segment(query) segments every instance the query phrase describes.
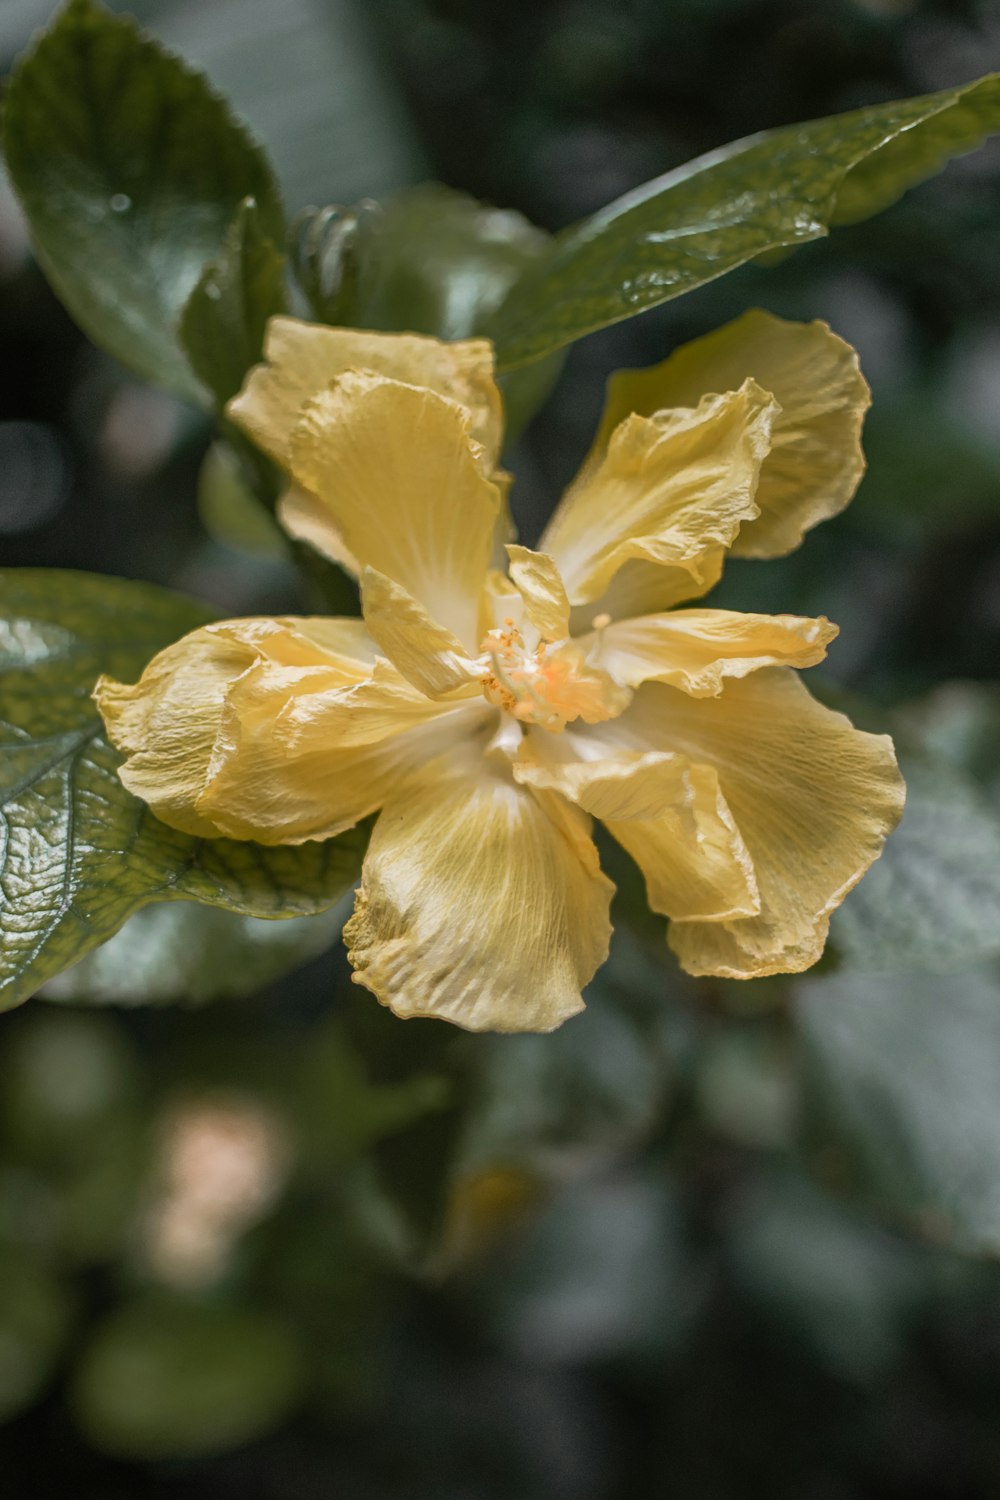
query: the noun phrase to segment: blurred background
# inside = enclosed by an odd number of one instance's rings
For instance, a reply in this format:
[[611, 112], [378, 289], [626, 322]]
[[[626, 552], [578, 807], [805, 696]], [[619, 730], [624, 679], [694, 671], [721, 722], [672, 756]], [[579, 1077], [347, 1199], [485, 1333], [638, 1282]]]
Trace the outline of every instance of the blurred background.
[[[350, 985], [334, 919], [288, 924], [287, 951], [253, 947], [257, 924], [209, 912], [198, 951], [178, 953], [168, 907], [140, 914], [115, 941], [0, 1024], [0, 1474], [15, 1500], [64, 1492], [82, 1500], [514, 1500], [616, 1500], [659, 1493], [708, 1500], [993, 1500], [1000, 1490], [1000, 695], [1000, 151], [994, 142], [879, 216], [766, 269], [754, 266], [576, 346], [548, 403], [511, 449], [515, 515], [529, 545], [586, 450], [611, 369], [650, 362], [755, 304], [795, 318], [822, 317], [857, 347], [875, 396], [866, 436], [869, 470], [854, 505], [782, 562], [732, 564], [713, 602], [765, 611], [826, 613], [841, 625], [822, 690], [861, 720], [899, 732], [924, 801], [898, 837], [905, 859], [850, 897], [821, 973], [740, 985], [681, 976], [623, 855], [606, 852], [621, 889], [612, 959], [588, 993], [589, 1010], [551, 1038], [472, 1038], [434, 1022], [399, 1023]], [[1000, 5], [987, 0], [504, 0], [137, 0], [127, 9], [211, 76], [269, 145], [291, 208], [387, 196], [433, 178], [556, 230], [696, 154], [761, 129], [948, 86], [1000, 67]], [[211, 434], [202, 415], [137, 382], [79, 335], [34, 267], [15, 200], [0, 197], [0, 560], [145, 578], [199, 595], [229, 614], [303, 609], [299, 582], [268, 522], [251, 517], [204, 458]], [[879, 946], [903, 905], [924, 915], [911, 974], [879, 976]], [[50, 0], [0, 0], [0, 60], [5, 68], [51, 11]], [[956, 883], [920, 883], [920, 839], [955, 846]]]

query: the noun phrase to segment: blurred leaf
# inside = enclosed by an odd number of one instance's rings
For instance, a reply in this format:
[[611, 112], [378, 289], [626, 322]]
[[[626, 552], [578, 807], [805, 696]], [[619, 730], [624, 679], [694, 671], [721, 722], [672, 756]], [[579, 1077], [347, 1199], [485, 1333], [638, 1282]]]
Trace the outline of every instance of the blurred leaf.
[[33, 1009], [6, 1038], [0, 1068], [0, 1125], [6, 1146], [27, 1161], [65, 1161], [89, 1152], [93, 1138], [117, 1133], [141, 1093], [139, 1068], [124, 1035], [107, 1017]]
[[139, 30], [131, 19], [111, 14], [92, 0], [71, 0], [14, 71], [5, 101], [5, 149], [11, 179], [28, 219], [38, 257], [59, 296], [87, 334], [140, 375], [196, 400], [202, 393], [177, 342], [177, 321], [207, 261], [219, 254], [238, 205], [249, 195], [256, 200], [262, 235], [280, 244], [285, 233], [278, 189], [264, 153], [204, 78]]
[[866, 1385], [888, 1375], [904, 1355], [910, 1320], [925, 1288], [922, 1259], [916, 1247], [867, 1222], [791, 1172], [767, 1172], [751, 1183], [732, 1206], [727, 1222], [728, 1252], [742, 1290], [785, 1334], [839, 1378]]
[[672, 1354], [690, 1328], [701, 1304], [683, 1242], [683, 1222], [673, 1185], [660, 1173], [632, 1171], [611, 1178], [574, 1184], [555, 1196], [529, 1231], [506, 1255], [499, 1256], [475, 1290], [494, 1336], [530, 1364], [544, 1366]]
[[72, 1320], [72, 1304], [60, 1284], [25, 1251], [0, 1243], [0, 1422], [7, 1421], [32, 1403], [41, 1392], [61, 1351]]
[[120, 1457], [154, 1459], [190, 1456], [238, 1447], [276, 1426], [285, 1417], [298, 1396], [302, 1373], [301, 1354], [289, 1330], [261, 1313], [152, 1296], [120, 1307], [99, 1329], [75, 1373], [72, 1395], [76, 1416], [86, 1436], [101, 1450]]
[[210, 535], [227, 546], [261, 556], [286, 558], [289, 554], [289, 541], [249, 482], [240, 456], [226, 441], [219, 439], [210, 446], [200, 469], [198, 479], [198, 503], [201, 520]]
[[155, 652], [206, 620], [206, 611], [194, 602], [149, 585], [71, 572], [19, 570], [0, 573], [0, 811], [4, 820], [5, 901], [0, 913], [4, 942], [0, 966], [0, 1008], [15, 1004], [114, 933], [134, 910], [152, 900], [189, 899], [251, 916], [284, 917], [311, 915], [332, 906], [356, 879], [364, 836], [360, 830], [331, 841], [273, 848], [225, 840], [198, 840], [167, 827], [124, 789], [116, 773], [117, 756], [108, 743], [89, 693], [101, 671], [132, 681]]
[[285, 311], [284, 257], [264, 228], [260, 212], [253, 198], [241, 201], [218, 256], [207, 264], [182, 311], [179, 328], [180, 340], [197, 378], [212, 391], [221, 406], [239, 391], [248, 369], [261, 358], [267, 318]]
[[945, 683], [920, 699], [906, 705], [898, 711], [896, 717], [904, 732], [931, 756], [968, 773], [986, 792], [995, 810], [1000, 813], [1000, 689], [993, 683], [954, 681]]
[[940, 971], [969, 966], [1000, 950], [1000, 818], [974, 783], [957, 768], [915, 755], [899, 755], [907, 786], [907, 802], [900, 825], [890, 837], [880, 859], [835, 914], [831, 926], [831, 939], [844, 967], [865, 972]]
[[361, 1152], [372, 1143], [405, 1129], [426, 1114], [441, 1110], [451, 1102], [451, 1085], [445, 1077], [419, 1072], [398, 1083], [375, 1083], [369, 1078], [360, 1056], [338, 1021], [315, 1032], [304, 1054], [293, 1094], [294, 1107], [303, 1127], [303, 1145], [316, 1159], [315, 1163], [326, 1177], [334, 1165]]
[[996, 1082], [1000, 1065], [1000, 981], [994, 971], [976, 970], [950, 978], [840, 975], [800, 983], [798, 1014], [803, 1058], [802, 1137], [816, 1170], [854, 1188], [882, 1212], [893, 1215], [936, 1241], [970, 1253], [1000, 1255], [1000, 1097]]
[[189, 902], [175, 901], [141, 908], [108, 940], [70, 968], [48, 981], [43, 992], [45, 999], [75, 1003], [119, 1004], [196, 1003], [251, 994], [327, 950], [339, 935], [345, 916], [339, 904], [332, 910], [276, 922]]
[[470, 1046], [470, 1103], [459, 1154], [460, 1179], [497, 1168], [520, 1167], [541, 1180], [572, 1177], [632, 1146], [648, 1132], [659, 1117], [668, 1096], [670, 1064], [661, 1040], [598, 980], [587, 991], [587, 1009], [550, 1035], [491, 1036], [478, 1038]]
[[973, 149], [1000, 126], [1000, 74], [957, 88], [767, 132], [727, 145], [634, 190], [558, 237], [549, 254], [525, 270], [490, 323], [502, 370], [539, 358], [595, 330], [634, 315], [692, 289], [768, 251], [822, 237], [832, 225], [862, 219], [889, 205], [910, 187], [937, 172], [949, 158]]

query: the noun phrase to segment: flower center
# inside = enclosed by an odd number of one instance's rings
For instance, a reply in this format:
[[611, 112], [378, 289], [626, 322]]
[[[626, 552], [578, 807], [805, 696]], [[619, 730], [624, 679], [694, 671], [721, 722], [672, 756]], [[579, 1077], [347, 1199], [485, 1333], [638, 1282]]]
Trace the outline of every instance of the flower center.
[[535, 724], [556, 733], [577, 717], [593, 724], [618, 716], [631, 697], [631, 693], [615, 684], [606, 673], [587, 664], [583, 651], [572, 641], [542, 643], [530, 650], [510, 618], [502, 626], [488, 631], [481, 644], [484, 672], [481, 681], [486, 700], [526, 724]]

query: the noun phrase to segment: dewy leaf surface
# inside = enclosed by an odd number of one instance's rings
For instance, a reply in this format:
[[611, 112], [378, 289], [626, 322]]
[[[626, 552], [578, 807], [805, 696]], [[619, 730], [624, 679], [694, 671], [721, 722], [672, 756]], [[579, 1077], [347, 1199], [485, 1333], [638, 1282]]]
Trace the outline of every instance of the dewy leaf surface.
[[967, 85], [767, 132], [728, 145], [640, 187], [559, 236], [548, 256], [528, 269], [508, 295], [487, 331], [496, 340], [500, 369], [510, 369], [539, 358], [587, 334], [689, 291], [764, 253], [822, 237], [835, 224], [859, 220], [889, 205], [910, 187], [935, 173], [950, 158], [972, 149], [1000, 127], [1000, 74]]
[[6, 97], [4, 142], [12, 182], [27, 216], [38, 258], [61, 299], [89, 337], [142, 376], [196, 399], [202, 394], [178, 344], [177, 321], [207, 261], [218, 255], [238, 205], [247, 195], [255, 198], [262, 233], [280, 245], [284, 231], [279, 192], [265, 154], [204, 78], [141, 32], [130, 18], [111, 14], [92, 0], [72, 0], [14, 70]]
[[0, 574], [0, 1010], [24, 1000], [44, 982], [116, 932], [130, 914], [148, 901], [185, 898], [256, 917], [306, 916], [327, 909], [355, 882], [365, 836], [359, 830], [332, 841], [266, 849], [252, 843], [194, 839], [165, 826], [123, 788], [116, 773], [117, 760], [89, 694], [101, 671], [132, 681], [155, 652], [207, 619], [203, 606], [150, 585], [69, 572], [18, 569]]
[[249, 198], [240, 203], [219, 255], [206, 266], [183, 310], [180, 326], [180, 338], [195, 373], [222, 405], [240, 389], [247, 370], [261, 357], [267, 319], [286, 310], [284, 283], [284, 256], [264, 232], [255, 200]]

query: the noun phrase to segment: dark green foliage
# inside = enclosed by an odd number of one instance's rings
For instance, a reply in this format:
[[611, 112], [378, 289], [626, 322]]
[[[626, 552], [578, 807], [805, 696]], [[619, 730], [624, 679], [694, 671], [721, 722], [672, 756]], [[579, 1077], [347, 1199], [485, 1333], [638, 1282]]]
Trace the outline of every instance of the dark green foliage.
[[0, 721], [4, 738], [0, 790], [4, 835], [4, 938], [0, 991], [6, 1006], [24, 999], [50, 977], [114, 933], [135, 909], [152, 900], [187, 898], [255, 917], [303, 916], [329, 908], [356, 879], [362, 842], [360, 834], [324, 843], [271, 849], [224, 840], [198, 840], [170, 829], [122, 787], [116, 773], [117, 759], [89, 694], [102, 671], [131, 682], [154, 653], [208, 618], [202, 606], [151, 586], [79, 574], [24, 570], [1, 574]]
[[248, 195], [256, 201], [260, 234], [279, 245], [284, 237], [280, 195], [266, 156], [207, 81], [137, 28], [129, 18], [111, 14], [94, 0], [72, 0], [17, 68], [7, 91], [3, 141], [10, 175], [29, 222], [36, 253], [64, 304], [92, 338], [136, 372], [192, 398], [202, 395], [178, 344], [179, 317], [207, 262], [221, 253], [236, 210]]

